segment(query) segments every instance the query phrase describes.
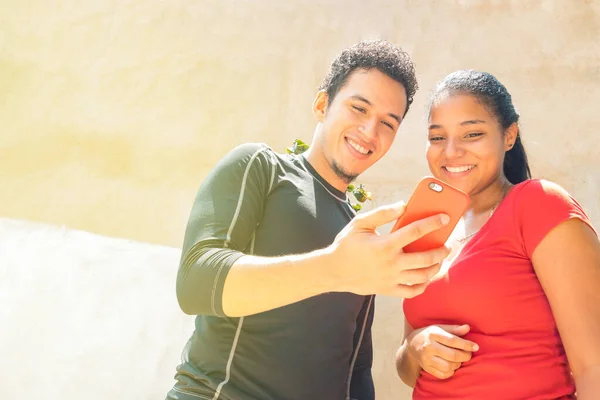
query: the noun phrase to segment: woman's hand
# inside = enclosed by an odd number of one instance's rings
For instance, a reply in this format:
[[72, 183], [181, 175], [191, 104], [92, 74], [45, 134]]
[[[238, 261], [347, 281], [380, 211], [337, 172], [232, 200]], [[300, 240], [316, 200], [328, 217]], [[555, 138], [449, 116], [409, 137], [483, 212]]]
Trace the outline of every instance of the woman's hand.
[[478, 345], [460, 337], [469, 332], [470, 328], [468, 325], [433, 325], [425, 328], [417, 329], [412, 332], [407, 339], [408, 343], [408, 352], [411, 357], [418, 362], [420, 366], [423, 370], [440, 379], [446, 379], [451, 377], [457, 369], [461, 367], [462, 363], [470, 360], [473, 352], [478, 351]]

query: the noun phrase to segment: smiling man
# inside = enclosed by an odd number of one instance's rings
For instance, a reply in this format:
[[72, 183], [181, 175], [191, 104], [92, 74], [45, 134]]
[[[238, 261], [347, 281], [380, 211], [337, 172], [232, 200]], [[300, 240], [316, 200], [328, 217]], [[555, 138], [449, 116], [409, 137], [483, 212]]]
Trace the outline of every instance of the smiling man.
[[345, 194], [348, 184], [383, 156], [390, 148], [417, 88], [413, 65], [407, 54], [388, 41], [361, 42], [343, 51], [334, 61], [312, 105], [317, 124], [310, 150], [301, 155], [278, 154], [264, 144], [248, 144], [237, 147], [221, 160], [201, 184], [187, 227], [177, 282], [177, 295], [182, 311], [196, 316], [195, 330], [184, 350], [182, 362], [177, 369], [175, 386], [167, 395], [168, 399], [285, 400], [373, 400], [371, 327], [374, 309], [373, 294], [379, 293], [410, 298], [423, 292], [428, 282], [439, 270], [439, 263], [449, 252], [444, 247], [421, 254], [404, 254], [401, 247], [446, 224], [447, 218], [436, 216], [416, 222], [391, 234], [379, 235], [374, 228], [397, 219], [403, 210], [399, 205], [380, 208], [356, 217]]

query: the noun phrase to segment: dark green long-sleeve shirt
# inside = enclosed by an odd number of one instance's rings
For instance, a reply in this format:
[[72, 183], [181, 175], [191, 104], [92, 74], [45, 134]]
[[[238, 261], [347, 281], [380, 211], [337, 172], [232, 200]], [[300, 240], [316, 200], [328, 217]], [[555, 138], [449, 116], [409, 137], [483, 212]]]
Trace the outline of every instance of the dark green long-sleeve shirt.
[[283, 400], [370, 400], [375, 398], [371, 374], [372, 354], [371, 333], [374, 305], [373, 296], [360, 296], [349, 293], [327, 293], [269, 311], [241, 318], [231, 318], [224, 315], [222, 307], [222, 290], [227, 273], [235, 261], [244, 254], [271, 256], [305, 253], [328, 246], [355, 214], [345, 195], [321, 178], [303, 156], [277, 154], [264, 144], [246, 144], [238, 147], [224, 157], [201, 184], [189, 219], [177, 281], [178, 300], [185, 313], [196, 315], [195, 331], [184, 349], [182, 363], [177, 369], [176, 384], [169, 394], [170, 399]]

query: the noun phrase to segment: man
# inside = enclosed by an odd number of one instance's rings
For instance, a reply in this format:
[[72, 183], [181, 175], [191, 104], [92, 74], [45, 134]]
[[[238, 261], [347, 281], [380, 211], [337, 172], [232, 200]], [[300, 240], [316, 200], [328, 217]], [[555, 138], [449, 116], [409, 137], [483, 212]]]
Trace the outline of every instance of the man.
[[343, 51], [333, 62], [312, 106], [317, 124], [310, 149], [302, 155], [281, 155], [262, 144], [247, 144], [238, 147], [221, 160], [201, 185], [189, 219], [177, 281], [177, 296], [183, 312], [196, 316], [195, 331], [184, 350], [182, 363], [177, 370], [177, 382], [168, 395], [168, 399], [279, 400], [373, 400], [371, 327], [376, 293], [412, 297], [422, 292], [449, 250], [442, 248], [419, 254], [403, 254], [403, 246], [448, 222], [446, 216], [434, 216], [387, 235], [376, 234], [375, 227], [394, 221], [403, 212], [400, 205], [383, 207], [355, 218], [345, 193], [348, 184], [383, 156], [389, 149], [417, 89], [414, 67], [408, 55], [399, 48], [385, 41], [361, 42]]

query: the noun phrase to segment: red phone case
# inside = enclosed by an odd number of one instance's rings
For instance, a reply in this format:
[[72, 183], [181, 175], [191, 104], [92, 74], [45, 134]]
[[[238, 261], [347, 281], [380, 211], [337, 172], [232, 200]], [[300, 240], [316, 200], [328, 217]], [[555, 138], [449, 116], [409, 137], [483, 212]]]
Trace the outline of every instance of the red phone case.
[[469, 205], [470, 200], [468, 195], [460, 190], [437, 179], [432, 177], [425, 177], [419, 183], [408, 201], [404, 214], [398, 219], [392, 230], [392, 232], [413, 222], [421, 219], [441, 213], [447, 214], [450, 218], [449, 223], [440, 229], [432, 232], [409, 244], [403, 248], [403, 252], [420, 252], [429, 250], [443, 246], [446, 242], [457, 224]]

